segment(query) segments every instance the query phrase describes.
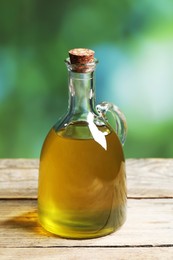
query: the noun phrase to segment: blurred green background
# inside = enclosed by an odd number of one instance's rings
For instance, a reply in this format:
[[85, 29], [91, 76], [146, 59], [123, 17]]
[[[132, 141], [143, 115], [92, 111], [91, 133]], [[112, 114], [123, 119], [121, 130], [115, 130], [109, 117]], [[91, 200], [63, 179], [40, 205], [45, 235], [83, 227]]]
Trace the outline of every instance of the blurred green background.
[[97, 101], [110, 101], [119, 106], [126, 116], [129, 128], [127, 141], [124, 147], [126, 157], [172, 157], [173, 153], [172, 135], [173, 131], [173, 40], [173, 0], [126, 0], [118, 1], [114, 0], [86, 1], [73, 0], [69, 1], [51, 0], [0, 0], [0, 157], [39, 157], [41, 146], [47, 133], [61, 115], [66, 112], [68, 101], [67, 73], [64, 61], [68, 54], [68, 50], [77, 47], [84, 47], [94, 49], [100, 62], [97, 68], [96, 85]]

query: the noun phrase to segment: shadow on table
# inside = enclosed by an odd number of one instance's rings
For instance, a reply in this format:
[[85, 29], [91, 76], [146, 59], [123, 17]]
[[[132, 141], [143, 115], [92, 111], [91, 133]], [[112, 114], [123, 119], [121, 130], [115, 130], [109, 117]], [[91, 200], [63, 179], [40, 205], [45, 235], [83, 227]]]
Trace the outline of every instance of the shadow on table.
[[59, 237], [55, 235], [54, 235], [42, 228], [38, 221], [37, 210], [33, 210], [35, 211], [30, 211], [18, 216], [13, 217], [7, 220], [2, 223], [6, 228], [7, 229], [13, 229], [13, 230], [17, 229], [21, 230], [22, 229], [27, 231], [25, 232], [29, 232], [33, 231], [36, 234], [42, 235], [48, 237], [52, 236], [54, 237]]

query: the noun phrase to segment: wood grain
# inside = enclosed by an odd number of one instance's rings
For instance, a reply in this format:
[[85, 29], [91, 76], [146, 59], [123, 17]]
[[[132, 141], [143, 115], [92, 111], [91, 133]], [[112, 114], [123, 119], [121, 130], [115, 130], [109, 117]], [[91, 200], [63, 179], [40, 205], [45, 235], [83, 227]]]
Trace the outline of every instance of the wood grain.
[[133, 159], [129, 159], [128, 161], [127, 159], [127, 171], [128, 189], [128, 193], [129, 197], [143, 198], [150, 197], [148, 198], [155, 197], [166, 197], [173, 198], [173, 159], [136, 159], [138, 160]]
[[10, 250], [8, 249], [0, 249], [0, 253], [1, 259], [11, 259], [38, 260], [42, 259], [43, 260], [83, 260], [137, 260], [172, 260], [173, 256], [173, 248], [161, 248], [158, 247], [154, 248], [24, 248], [26, 249], [20, 248], [14, 248]]
[[20, 242], [20, 247], [52, 247], [61, 246], [65, 247], [72, 246], [128, 246], [153, 246], [169, 246], [173, 244], [173, 199], [161, 199], [157, 200], [153, 199], [144, 199], [140, 200], [136, 199], [129, 199], [128, 204], [127, 221], [121, 229], [111, 235], [95, 239], [81, 240], [74, 240], [62, 239], [46, 231], [39, 225], [37, 217], [37, 204], [36, 200], [4, 200], [0, 201], [1, 214], [0, 219], [0, 247], [18, 247]]
[[0, 159], [0, 259], [4, 260], [13, 259], [53, 259], [63, 260], [90, 259], [95, 259], [138, 260], [156, 260], [173, 260], [173, 159], [129, 159], [126, 161], [128, 188], [128, 202], [127, 221], [121, 229], [110, 235], [96, 239], [76, 240], [64, 239], [47, 232], [39, 225], [37, 217], [37, 199], [38, 171], [39, 159]]
[[[128, 197], [134, 198], [161, 197], [169, 198], [173, 198], [173, 159], [129, 159], [126, 161], [127, 175]], [[0, 159], [0, 198], [37, 198], [38, 173], [38, 167], [39, 163], [38, 159]]]

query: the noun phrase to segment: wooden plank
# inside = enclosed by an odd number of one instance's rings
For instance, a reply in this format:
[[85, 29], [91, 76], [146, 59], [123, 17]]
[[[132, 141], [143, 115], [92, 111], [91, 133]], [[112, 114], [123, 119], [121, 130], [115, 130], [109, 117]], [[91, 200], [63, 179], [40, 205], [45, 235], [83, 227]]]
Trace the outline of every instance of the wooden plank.
[[34, 169], [28, 168], [30, 169], [20, 168], [21, 169], [13, 168], [15, 169], [9, 168], [3, 168], [5, 169], [0, 169], [0, 198], [36, 198], [37, 196], [38, 176], [38, 169], [32, 168]]
[[[134, 198], [159, 197], [164, 197], [173, 198], [173, 190], [172, 186], [173, 180], [173, 159], [129, 159], [126, 161], [127, 169], [128, 197]], [[38, 159], [0, 159], [0, 198], [37, 198], [38, 173]]]
[[39, 159], [28, 159], [22, 158], [14, 159], [7, 158], [3, 159], [0, 159], [0, 169], [5, 169], [3, 168], [10, 169], [38, 169], [39, 163]]
[[38, 224], [37, 215], [37, 200], [0, 200], [0, 207], [1, 211], [0, 216], [0, 248], [14, 248], [18, 247], [22, 248], [37, 247], [44, 247], [48, 248], [55, 247], [79, 247], [94, 246], [101, 247], [105, 246], [122, 247], [130, 247], [143, 246], [147, 247], [160, 246], [173, 246], [173, 199], [144, 199], [140, 200], [136, 199], [129, 199], [128, 204], [127, 221], [121, 229], [110, 235], [96, 239], [80, 240], [72, 240], [60, 238], [47, 232]]
[[19, 159], [0, 159], [0, 198], [37, 198], [38, 173], [39, 159], [25, 159], [21, 158]]
[[6, 248], [4, 249], [0, 249], [0, 255], [2, 260], [13, 259], [13, 260], [18, 259], [32, 260], [33, 259], [38, 260], [42, 259], [43, 260], [49, 260], [47, 259], [56, 260], [79, 260], [77, 259], [83, 260], [87, 260], [91, 259], [98, 260], [127, 260], [131, 259], [136, 260], [157, 260], [159, 259], [172, 260], [173, 256], [173, 248], [161, 248], [157, 247], [155, 248], [28, 248], [23, 249], [19, 248], [15, 248], [10, 250]]
[[151, 197], [168, 197], [173, 198], [173, 159], [131, 159], [127, 160], [127, 171], [128, 189], [128, 193], [129, 197], [133, 197], [137, 198], [144, 197], [142, 198]]

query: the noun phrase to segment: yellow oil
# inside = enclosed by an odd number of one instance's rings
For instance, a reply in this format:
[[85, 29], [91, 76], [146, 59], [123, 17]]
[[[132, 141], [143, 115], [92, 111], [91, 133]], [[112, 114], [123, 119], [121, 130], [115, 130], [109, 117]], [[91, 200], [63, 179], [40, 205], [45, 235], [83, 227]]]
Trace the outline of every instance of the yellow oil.
[[[88, 238], [97, 237], [109, 234], [119, 228], [125, 222], [126, 204], [126, 187], [125, 166], [124, 157], [121, 144], [116, 134], [100, 127], [99, 131], [106, 142], [106, 146], [103, 146], [98, 140], [94, 140], [87, 125], [83, 125], [77, 124], [57, 132], [52, 128], [43, 145], [40, 161], [39, 183], [38, 196], [38, 212], [41, 225], [47, 230], [62, 237], [73, 238]], [[84, 133], [89, 138], [81, 139], [79, 133]], [[70, 138], [69, 132], [73, 137]], [[79, 136], [75, 139], [74, 136]]]

